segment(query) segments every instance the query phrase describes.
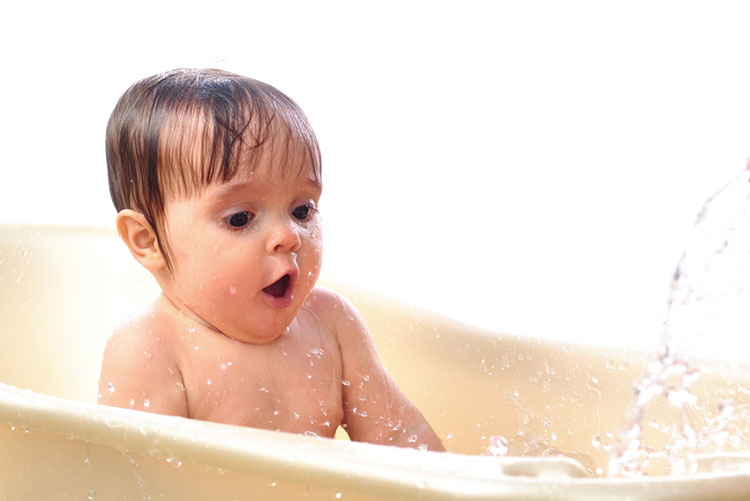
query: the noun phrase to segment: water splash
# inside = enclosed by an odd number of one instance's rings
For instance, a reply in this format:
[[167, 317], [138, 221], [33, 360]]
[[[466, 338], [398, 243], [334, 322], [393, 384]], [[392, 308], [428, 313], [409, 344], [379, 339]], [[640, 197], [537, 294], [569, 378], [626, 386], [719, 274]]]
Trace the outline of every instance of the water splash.
[[[749, 407], [736, 401], [737, 389], [723, 388], [724, 397], [714, 406], [701, 404], [693, 388], [703, 374], [703, 366], [692, 360], [689, 354], [698, 353], [704, 358], [748, 360], [748, 348], [741, 345], [750, 330], [750, 317], [746, 314], [750, 300], [750, 166], [706, 201], [699, 213], [685, 249], [672, 278], [661, 348], [652, 358], [643, 377], [635, 383], [633, 400], [627, 412], [621, 435], [612, 448], [608, 475], [621, 476], [649, 475], [654, 464], [660, 463], [670, 470], [662, 473], [691, 473], [697, 470], [696, 454], [747, 449], [750, 445], [745, 437], [750, 416]], [[663, 398], [677, 414], [671, 422], [663, 423], [647, 420], [649, 408]], [[644, 422], [667, 437], [662, 447], [656, 447], [645, 439]]]

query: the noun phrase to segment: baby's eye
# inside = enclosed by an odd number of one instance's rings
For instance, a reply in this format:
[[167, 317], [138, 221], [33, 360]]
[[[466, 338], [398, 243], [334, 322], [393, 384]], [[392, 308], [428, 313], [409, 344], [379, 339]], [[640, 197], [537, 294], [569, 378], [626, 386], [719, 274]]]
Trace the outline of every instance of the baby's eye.
[[243, 228], [249, 224], [253, 217], [251, 213], [247, 211], [243, 211], [231, 215], [225, 218], [225, 222], [230, 226], [238, 229]]
[[317, 209], [311, 204], [305, 204], [292, 209], [292, 215], [297, 219], [303, 221], [309, 219], [314, 211]]

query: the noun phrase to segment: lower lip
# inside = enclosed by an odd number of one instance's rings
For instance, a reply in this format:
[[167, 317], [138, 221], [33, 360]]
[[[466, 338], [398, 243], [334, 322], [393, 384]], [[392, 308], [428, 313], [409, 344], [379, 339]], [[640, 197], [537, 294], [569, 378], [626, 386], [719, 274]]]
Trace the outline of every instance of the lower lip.
[[266, 298], [271, 305], [276, 308], [281, 309], [288, 307], [292, 303], [293, 299], [293, 295], [288, 291], [284, 296], [278, 297], [273, 296], [269, 294], [265, 293]]

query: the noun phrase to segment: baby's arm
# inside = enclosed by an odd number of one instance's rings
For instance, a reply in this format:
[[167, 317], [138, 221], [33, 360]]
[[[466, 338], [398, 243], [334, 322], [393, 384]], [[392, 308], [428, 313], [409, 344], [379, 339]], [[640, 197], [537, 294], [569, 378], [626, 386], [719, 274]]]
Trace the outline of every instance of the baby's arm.
[[377, 355], [369, 332], [364, 321], [357, 311], [346, 299], [331, 291], [316, 289], [313, 293], [322, 302], [321, 306], [330, 313], [336, 330], [342, 361], [342, 393], [344, 413], [343, 424], [351, 440], [416, 448], [423, 447], [437, 451], [445, 451], [443, 444], [421, 413], [404, 395], [382, 365]]
[[140, 410], [162, 414], [188, 417], [187, 400], [181, 374], [171, 355], [169, 345], [145, 327], [131, 324], [120, 329], [111, 336], [105, 348], [99, 384], [99, 403], [107, 405]]

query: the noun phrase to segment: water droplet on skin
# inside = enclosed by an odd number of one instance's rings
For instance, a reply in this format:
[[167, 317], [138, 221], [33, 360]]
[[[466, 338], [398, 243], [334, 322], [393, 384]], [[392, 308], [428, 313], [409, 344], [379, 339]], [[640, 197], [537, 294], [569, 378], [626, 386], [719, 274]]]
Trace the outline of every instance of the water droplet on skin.
[[114, 393], [116, 390], [115, 386], [112, 382], [108, 382], [107, 385], [107, 389], [110, 394]]
[[207, 385], [212, 385], [212, 381], [209, 377], [206, 382]]
[[149, 399], [145, 399], [144, 402], [144, 408], [148, 409], [150, 407], [150, 403]]
[[229, 291], [231, 295], [232, 293], [233, 295], [237, 293], [237, 291], [236, 287], [230, 287]]
[[198, 351], [199, 350], [199, 346], [197, 345], [195, 345], [194, 348], [195, 351]]
[[88, 496], [87, 500], [94, 500], [96, 495], [96, 493], [94, 489], [89, 489]]
[[342, 498], [342, 494], [341, 492], [337, 492], [335, 495], [336, 500], [337, 499], [341, 499]]
[[143, 352], [143, 353], [146, 357], [150, 359], [152, 358], [152, 354], [150, 352], [146, 351]]
[[195, 327], [196, 326], [192, 325], [188, 327], [188, 332], [193, 333], [195, 332]]
[[129, 405], [132, 406], [136, 405], [135, 404], [135, 401], [132, 397], [129, 401]]
[[341, 383], [343, 386], [347, 386], [347, 387], [351, 385], [350, 381], [346, 380], [342, 380]]

